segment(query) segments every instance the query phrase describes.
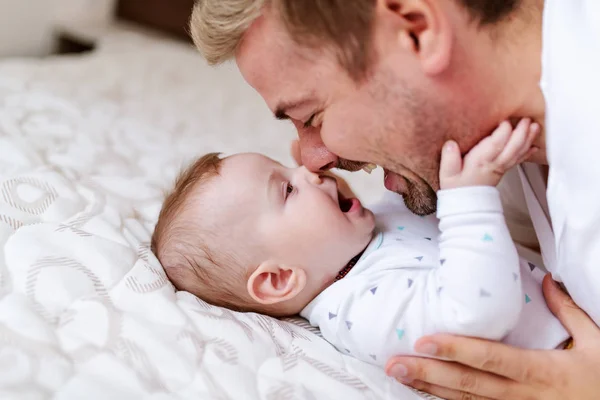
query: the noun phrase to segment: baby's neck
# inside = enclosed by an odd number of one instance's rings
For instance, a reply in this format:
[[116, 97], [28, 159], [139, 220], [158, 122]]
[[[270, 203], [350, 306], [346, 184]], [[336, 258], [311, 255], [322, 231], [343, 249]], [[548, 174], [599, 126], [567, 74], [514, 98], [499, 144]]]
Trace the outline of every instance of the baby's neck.
[[365, 249], [363, 249], [360, 253], [355, 256], [348, 262], [344, 268], [342, 268], [334, 280], [334, 282], [340, 280], [346, 276], [352, 269], [356, 264], [365, 251]]

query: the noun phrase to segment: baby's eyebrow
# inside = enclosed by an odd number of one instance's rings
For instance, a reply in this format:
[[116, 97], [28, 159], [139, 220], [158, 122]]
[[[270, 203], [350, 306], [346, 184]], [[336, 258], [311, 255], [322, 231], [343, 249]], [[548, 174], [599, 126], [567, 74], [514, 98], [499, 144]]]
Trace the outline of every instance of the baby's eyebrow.
[[277, 197], [277, 192], [278, 182], [281, 181], [281, 174], [274, 168], [269, 175], [267, 182], [266, 193], [268, 200], [272, 202], [276, 201]]

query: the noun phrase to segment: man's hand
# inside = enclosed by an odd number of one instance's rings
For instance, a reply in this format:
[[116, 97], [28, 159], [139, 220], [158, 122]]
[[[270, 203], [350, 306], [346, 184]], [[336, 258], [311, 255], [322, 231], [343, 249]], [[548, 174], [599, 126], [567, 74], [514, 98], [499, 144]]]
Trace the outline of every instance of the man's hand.
[[529, 158], [538, 149], [531, 146], [540, 130], [539, 125], [528, 119], [522, 119], [514, 130], [509, 122], [502, 122], [491, 135], [485, 138], [469, 151], [463, 160], [457, 143], [452, 141], [447, 142], [443, 147], [440, 168], [440, 189], [449, 189], [468, 186], [496, 186], [506, 171]]
[[386, 372], [401, 382], [448, 400], [462, 399], [525, 400], [594, 400], [600, 397], [600, 329], [547, 275], [542, 286], [549, 307], [573, 337], [575, 346], [568, 350], [527, 350], [515, 348], [501, 343], [449, 335], [436, 335], [420, 339], [415, 346], [415, 350], [423, 354], [444, 358], [450, 361], [410, 357], [396, 357], [388, 361]]

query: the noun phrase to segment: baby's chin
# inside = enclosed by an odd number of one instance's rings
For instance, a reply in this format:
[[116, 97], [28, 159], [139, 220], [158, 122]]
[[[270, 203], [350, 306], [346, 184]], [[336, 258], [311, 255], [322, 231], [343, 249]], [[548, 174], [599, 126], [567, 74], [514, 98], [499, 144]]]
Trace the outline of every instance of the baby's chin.
[[356, 254], [364, 250], [368, 244], [372, 239], [375, 233], [376, 227], [375, 214], [369, 209], [364, 207], [364, 214], [363, 218], [365, 219], [365, 225], [364, 230], [365, 234], [365, 238], [360, 245], [356, 247]]

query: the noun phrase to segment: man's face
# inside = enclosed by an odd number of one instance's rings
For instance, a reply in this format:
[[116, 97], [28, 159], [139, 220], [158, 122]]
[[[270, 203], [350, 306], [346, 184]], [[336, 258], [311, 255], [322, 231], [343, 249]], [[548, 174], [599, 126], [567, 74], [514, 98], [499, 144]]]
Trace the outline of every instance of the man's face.
[[457, 99], [444, 94], [435, 81], [422, 73], [417, 61], [396, 50], [396, 46], [386, 44], [394, 41], [385, 30], [375, 33], [374, 39], [377, 59], [367, 77], [357, 83], [342, 69], [333, 53], [327, 49], [313, 49], [298, 45], [290, 37], [276, 15], [268, 10], [249, 28], [235, 58], [246, 81], [257, 90], [278, 118], [291, 120], [298, 130], [303, 164], [314, 172], [335, 167], [357, 171], [366, 162], [378, 164], [386, 169], [385, 187], [403, 195], [408, 207], [415, 213], [425, 215], [435, 211], [436, 201], [435, 191], [439, 188], [438, 170], [440, 150], [444, 142], [473, 132], [476, 108], [471, 111], [459, 108]]

